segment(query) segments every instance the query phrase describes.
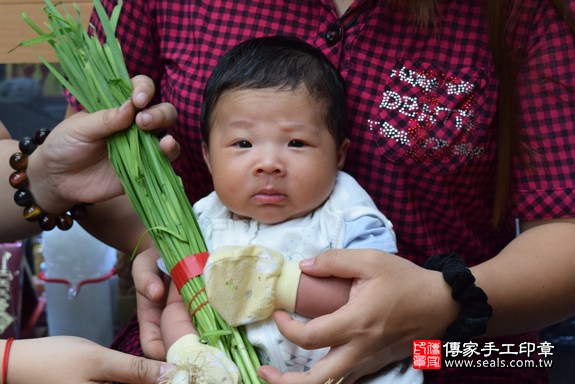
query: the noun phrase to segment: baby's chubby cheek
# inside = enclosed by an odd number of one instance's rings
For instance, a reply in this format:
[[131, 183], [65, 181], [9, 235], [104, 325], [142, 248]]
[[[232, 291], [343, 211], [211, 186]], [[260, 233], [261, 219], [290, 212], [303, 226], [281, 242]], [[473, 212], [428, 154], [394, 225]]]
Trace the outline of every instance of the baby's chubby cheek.
[[239, 192], [241, 188], [241, 185], [239, 185], [235, 182], [231, 182], [228, 180], [222, 179], [218, 179], [220, 180], [214, 180], [214, 185], [215, 189], [219, 196], [232, 196]]

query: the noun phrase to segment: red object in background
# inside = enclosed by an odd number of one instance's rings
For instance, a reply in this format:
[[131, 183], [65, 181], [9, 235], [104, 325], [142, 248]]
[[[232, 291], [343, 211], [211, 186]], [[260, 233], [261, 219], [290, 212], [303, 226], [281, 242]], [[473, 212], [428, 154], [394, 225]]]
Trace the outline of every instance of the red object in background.
[[416, 369], [441, 369], [441, 340], [414, 340], [413, 345], [413, 367]]
[[50, 278], [46, 278], [43, 272], [38, 273], [38, 278], [43, 281], [47, 282], [62, 283], [67, 284], [69, 289], [74, 297], [80, 292], [81, 286], [86, 284], [100, 282], [108, 279], [112, 276], [116, 274], [117, 271], [116, 268], [112, 268], [110, 272], [104, 276], [97, 278], [84, 280], [79, 283], [75, 289], [69, 281], [64, 279]]

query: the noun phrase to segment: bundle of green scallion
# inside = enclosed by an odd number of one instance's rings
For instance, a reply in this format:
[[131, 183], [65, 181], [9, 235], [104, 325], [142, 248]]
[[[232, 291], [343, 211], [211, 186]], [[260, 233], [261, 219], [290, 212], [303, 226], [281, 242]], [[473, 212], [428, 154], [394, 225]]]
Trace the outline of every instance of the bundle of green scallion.
[[[178, 262], [190, 255], [196, 255], [207, 251], [203, 238], [180, 179], [175, 174], [169, 162], [160, 150], [158, 140], [154, 134], [138, 129], [135, 123], [129, 128], [113, 135], [108, 139], [109, 158], [130, 200], [155, 242], [170, 272]], [[52, 45], [68, 81], [52, 66], [41, 57], [42, 61], [88, 112], [92, 112], [121, 106], [132, 94], [132, 88], [119, 43], [115, 36], [115, 28], [123, 4], [120, 0], [109, 20], [100, 0], [92, 0], [106, 35], [106, 43], [102, 45], [96, 36], [91, 37], [83, 30], [79, 8], [74, 4], [78, 16], [75, 21], [62, 3], [63, 13], [59, 12], [50, 0], [45, 0], [47, 7], [42, 9], [47, 13], [49, 23], [44, 24], [52, 31], [46, 34], [23, 13], [23, 18], [40, 36], [34, 39], [22, 42], [19, 46], [29, 46], [44, 42]], [[205, 291], [200, 292], [204, 286], [203, 274], [186, 281], [180, 292], [186, 304], [191, 301], [190, 312], [201, 306], [193, 318], [194, 326], [205, 342], [224, 351], [239, 369], [243, 383], [259, 383], [263, 381], [257, 377], [256, 371], [260, 364], [254, 349], [248, 341], [243, 327], [231, 328], [209, 304], [200, 306], [208, 300]]]

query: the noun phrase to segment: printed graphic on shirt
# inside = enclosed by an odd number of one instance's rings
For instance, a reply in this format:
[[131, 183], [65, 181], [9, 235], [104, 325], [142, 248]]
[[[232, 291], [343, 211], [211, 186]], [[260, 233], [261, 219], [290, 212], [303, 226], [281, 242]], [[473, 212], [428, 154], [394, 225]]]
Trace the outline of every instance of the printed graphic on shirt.
[[[282, 349], [283, 355], [288, 372], [307, 372], [311, 369], [311, 365], [313, 364], [314, 360], [308, 356], [304, 355], [295, 355], [288, 350]], [[281, 344], [283, 344], [284, 340], [277, 340], [280, 349], [282, 348]]]
[[396, 163], [413, 166], [435, 173], [448, 173], [455, 172], [470, 159], [481, 157], [485, 149], [480, 145], [486, 126], [482, 121], [484, 92], [486, 83], [484, 71], [474, 68], [464, 68], [449, 72], [433, 67], [430, 63], [399, 61], [389, 75], [389, 80], [382, 92], [378, 97], [378, 113], [376, 117], [368, 120], [367, 126], [374, 133], [374, 137], [383, 155]]

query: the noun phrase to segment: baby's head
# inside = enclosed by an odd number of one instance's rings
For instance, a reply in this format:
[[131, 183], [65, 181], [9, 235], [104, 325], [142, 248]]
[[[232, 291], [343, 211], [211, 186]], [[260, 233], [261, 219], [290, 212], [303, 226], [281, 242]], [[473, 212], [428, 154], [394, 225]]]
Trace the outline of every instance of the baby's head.
[[337, 172], [343, 167], [349, 140], [345, 138], [346, 116], [346, 96], [343, 80], [337, 71], [323, 54], [305, 42], [293, 38], [276, 36], [249, 40], [234, 47], [219, 60], [205, 87], [200, 121], [203, 138], [203, 154], [212, 175], [216, 192], [227, 208], [239, 217], [252, 218], [266, 224], [274, 224], [306, 215], [322, 204], [332, 192]]

